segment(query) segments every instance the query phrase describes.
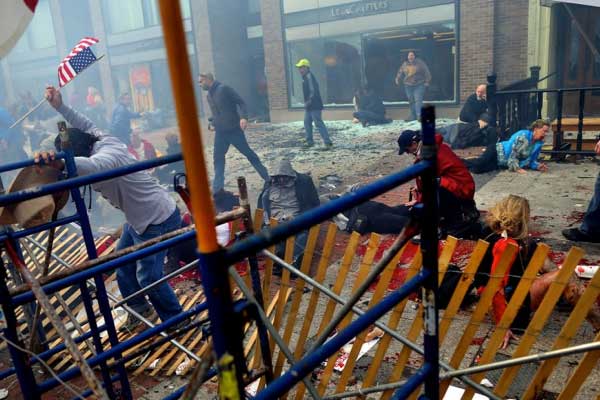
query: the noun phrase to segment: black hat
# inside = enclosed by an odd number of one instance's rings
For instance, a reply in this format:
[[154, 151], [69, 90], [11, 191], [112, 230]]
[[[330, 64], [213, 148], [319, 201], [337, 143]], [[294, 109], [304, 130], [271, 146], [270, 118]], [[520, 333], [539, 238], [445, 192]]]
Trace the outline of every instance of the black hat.
[[410, 147], [413, 142], [420, 142], [420, 132], [411, 130], [404, 130], [400, 135], [397, 141], [399, 148], [398, 154], [401, 155], [405, 153], [408, 147]]

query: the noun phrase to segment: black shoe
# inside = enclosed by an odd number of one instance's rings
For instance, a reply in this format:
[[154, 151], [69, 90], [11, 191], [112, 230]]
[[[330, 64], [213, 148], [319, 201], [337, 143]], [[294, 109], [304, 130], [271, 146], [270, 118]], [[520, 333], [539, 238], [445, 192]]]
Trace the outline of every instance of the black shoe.
[[[125, 323], [119, 327], [118, 332], [132, 332], [139, 327], [143, 325], [143, 322], [132, 314], [129, 314], [127, 319]], [[155, 315], [154, 310], [149, 309], [141, 313], [143, 317], [151, 321], [154, 319]]]
[[187, 318], [182, 321], [172, 326], [166, 330], [166, 332], [169, 336], [170, 335], [181, 329], [186, 327], [192, 322], [191, 318]]
[[587, 234], [583, 232], [577, 228], [573, 228], [569, 229], [566, 229], [562, 231], [563, 236], [568, 240], [578, 242], [600, 243], [600, 236], [592, 236]]

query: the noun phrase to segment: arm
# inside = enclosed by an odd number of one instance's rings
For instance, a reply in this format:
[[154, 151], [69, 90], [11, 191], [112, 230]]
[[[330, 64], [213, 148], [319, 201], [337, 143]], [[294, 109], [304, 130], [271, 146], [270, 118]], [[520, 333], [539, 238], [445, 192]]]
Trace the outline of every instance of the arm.
[[75, 110], [61, 103], [59, 107], [55, 109], [65, 118], [65, 120], [72, 126], [80, 130], [91, 134], [97, 137], [105, 136], [95, 125], [92, 121], [82, 114]]
[[541, 164], [537, 162], [537, 160], [541, 151], [543, 144], [542, 142], [536, 142], [531, 152], [529, 157], [521, 162], [521, 167], [523, 168], [528, 167], [533, 170], [538, 170]]
[[309, 98], [307, 102], [306, 101], [306, 106], [308, 106], [312, 103], [316, 93], [315, 91], [314, 82], [313, 84], [312, 72], [310, 75], [306, 77], [308, 83], [309, 93]]
[[[89, 157], [75, 157], [75, 162], [78, 174], [81, 176], [108, 170], [123, 166], [112, 154], [111, 145], [103, 145], [98, 152]], [[122, 145], [118, 142], [119, 146]]]
[[421, 67], [423, 68], [425, 76], [425, 85], [428, 86], [429, 86], [430, 82], [431, 82], [432, 78], [430, 71], [427, 65], [424, 61], [421, 60]]
[[230, 97], [231, 101], [239, 107], [239, 110], [241, 119], [247, 119], [248, 115], [247, 108], [246, 104], [242, 98], [234, 89], [227, 87], [229, 97]]
[[399, 85], [403, 78], [405, 74], [404, 70], [405, 64], [406, 63], [403, 63], [400, 68], [399, 68], [395, 79], [396, 85]]

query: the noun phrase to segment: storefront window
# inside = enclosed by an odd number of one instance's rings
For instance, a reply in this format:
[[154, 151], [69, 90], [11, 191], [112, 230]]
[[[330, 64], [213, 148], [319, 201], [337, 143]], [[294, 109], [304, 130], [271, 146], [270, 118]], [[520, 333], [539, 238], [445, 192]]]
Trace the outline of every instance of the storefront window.
[[294, 0], [284, 0], [284, 19], [287, 43], [290, 107], [300, 107], [303, 101], [301, 78], [294, 65], [299, 59], [307, 58], [312, 62], [312, 71], [319, 82], [322, 96], [326, 105], [351, 105], [354, 92], [366, 83], [379, 94], [386, 103], [405, 103], [407, 99], [404, 86], [395, 84], [396, 73], [411, 50], [428, 65], [432, 78], [424, 99], [430, 102], [456, 102], [456, 34], [455, 15], [456, 5], [445, 0], [429, 0], [425, 8], [418, 2], [386, 0], [351, 2], [340, 0], [314, 0], [302, 2]]
[[[160, 22], [160, 16], [158, 8], [157, 0], [122, 0], [118, 2], [111, 0], [104, 0], [104, 6], [108, 21], [109, 26], [111, 33], [119, 33], [158, 25]], [[191, 18], [191, 12], [189, 0], [179, 0], [180, 2], [182, 15], [185, 20]]]
[[302, 106], [303, 102], [302, 83], [302, 78], [294, 66], [299, 59], [308, 58], [311, 63], [311, 70], [319, 82], [321, 95], [325, 104], [332, 106], [337, 105], [351, 104], [354, 93], [361, 85], [361, 55], [360, 36], [356, 35], [350, 37], [317, 39], [292, 42], [288, 45], [292, 69], [290, 73], [291, 78], [291, 99], [292, 106]]

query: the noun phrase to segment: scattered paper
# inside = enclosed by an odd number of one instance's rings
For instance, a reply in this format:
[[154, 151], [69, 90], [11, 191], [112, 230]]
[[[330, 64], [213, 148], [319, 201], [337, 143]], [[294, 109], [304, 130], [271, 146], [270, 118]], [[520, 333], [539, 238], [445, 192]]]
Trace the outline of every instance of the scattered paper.
[[[443, 400], [460, 400], [462, 397], [465, 391], [465, 389], [454, 386], [451, 385], [446, 392], [445, 397], [444, 395]], [[473, 397], [474, 400], [488, 400], [490, 399], [486, 396], [481, 395], [476, 393]]]
[[161, 359], [159, 358], [158, 358], [152, 362], [149, 366], [148, 369], [155, 369], [157, 368], [159, 364]]
[[250, 385], [246, 386], [245, 390], [248, 395], [252, 397], [255, 397], [257, 393], [259, 385], [260, 379], [258, 379], [253, 382]]
[[179, 376], [182, 376], [186, 374], [190, 366], [191, 362], [191, 360], [186, 356], [183, 362], [181, 364], [180, 363], [176, 369], [175, 374]]
[[600, 268], [600, 266], [596, 265], [578, 265], [575, 269], [575, 271], [576, 275], [580, 278], [587, 279], [591, 279]]
[[0, 399], [4, 399], [8, 397], [9, 393], [7, 389], [0, 389]]
[[479, 383], [483, 386], [489, 388], [493, 388], [494, 386], [494, 384], [486, 378], [485, 378]]

